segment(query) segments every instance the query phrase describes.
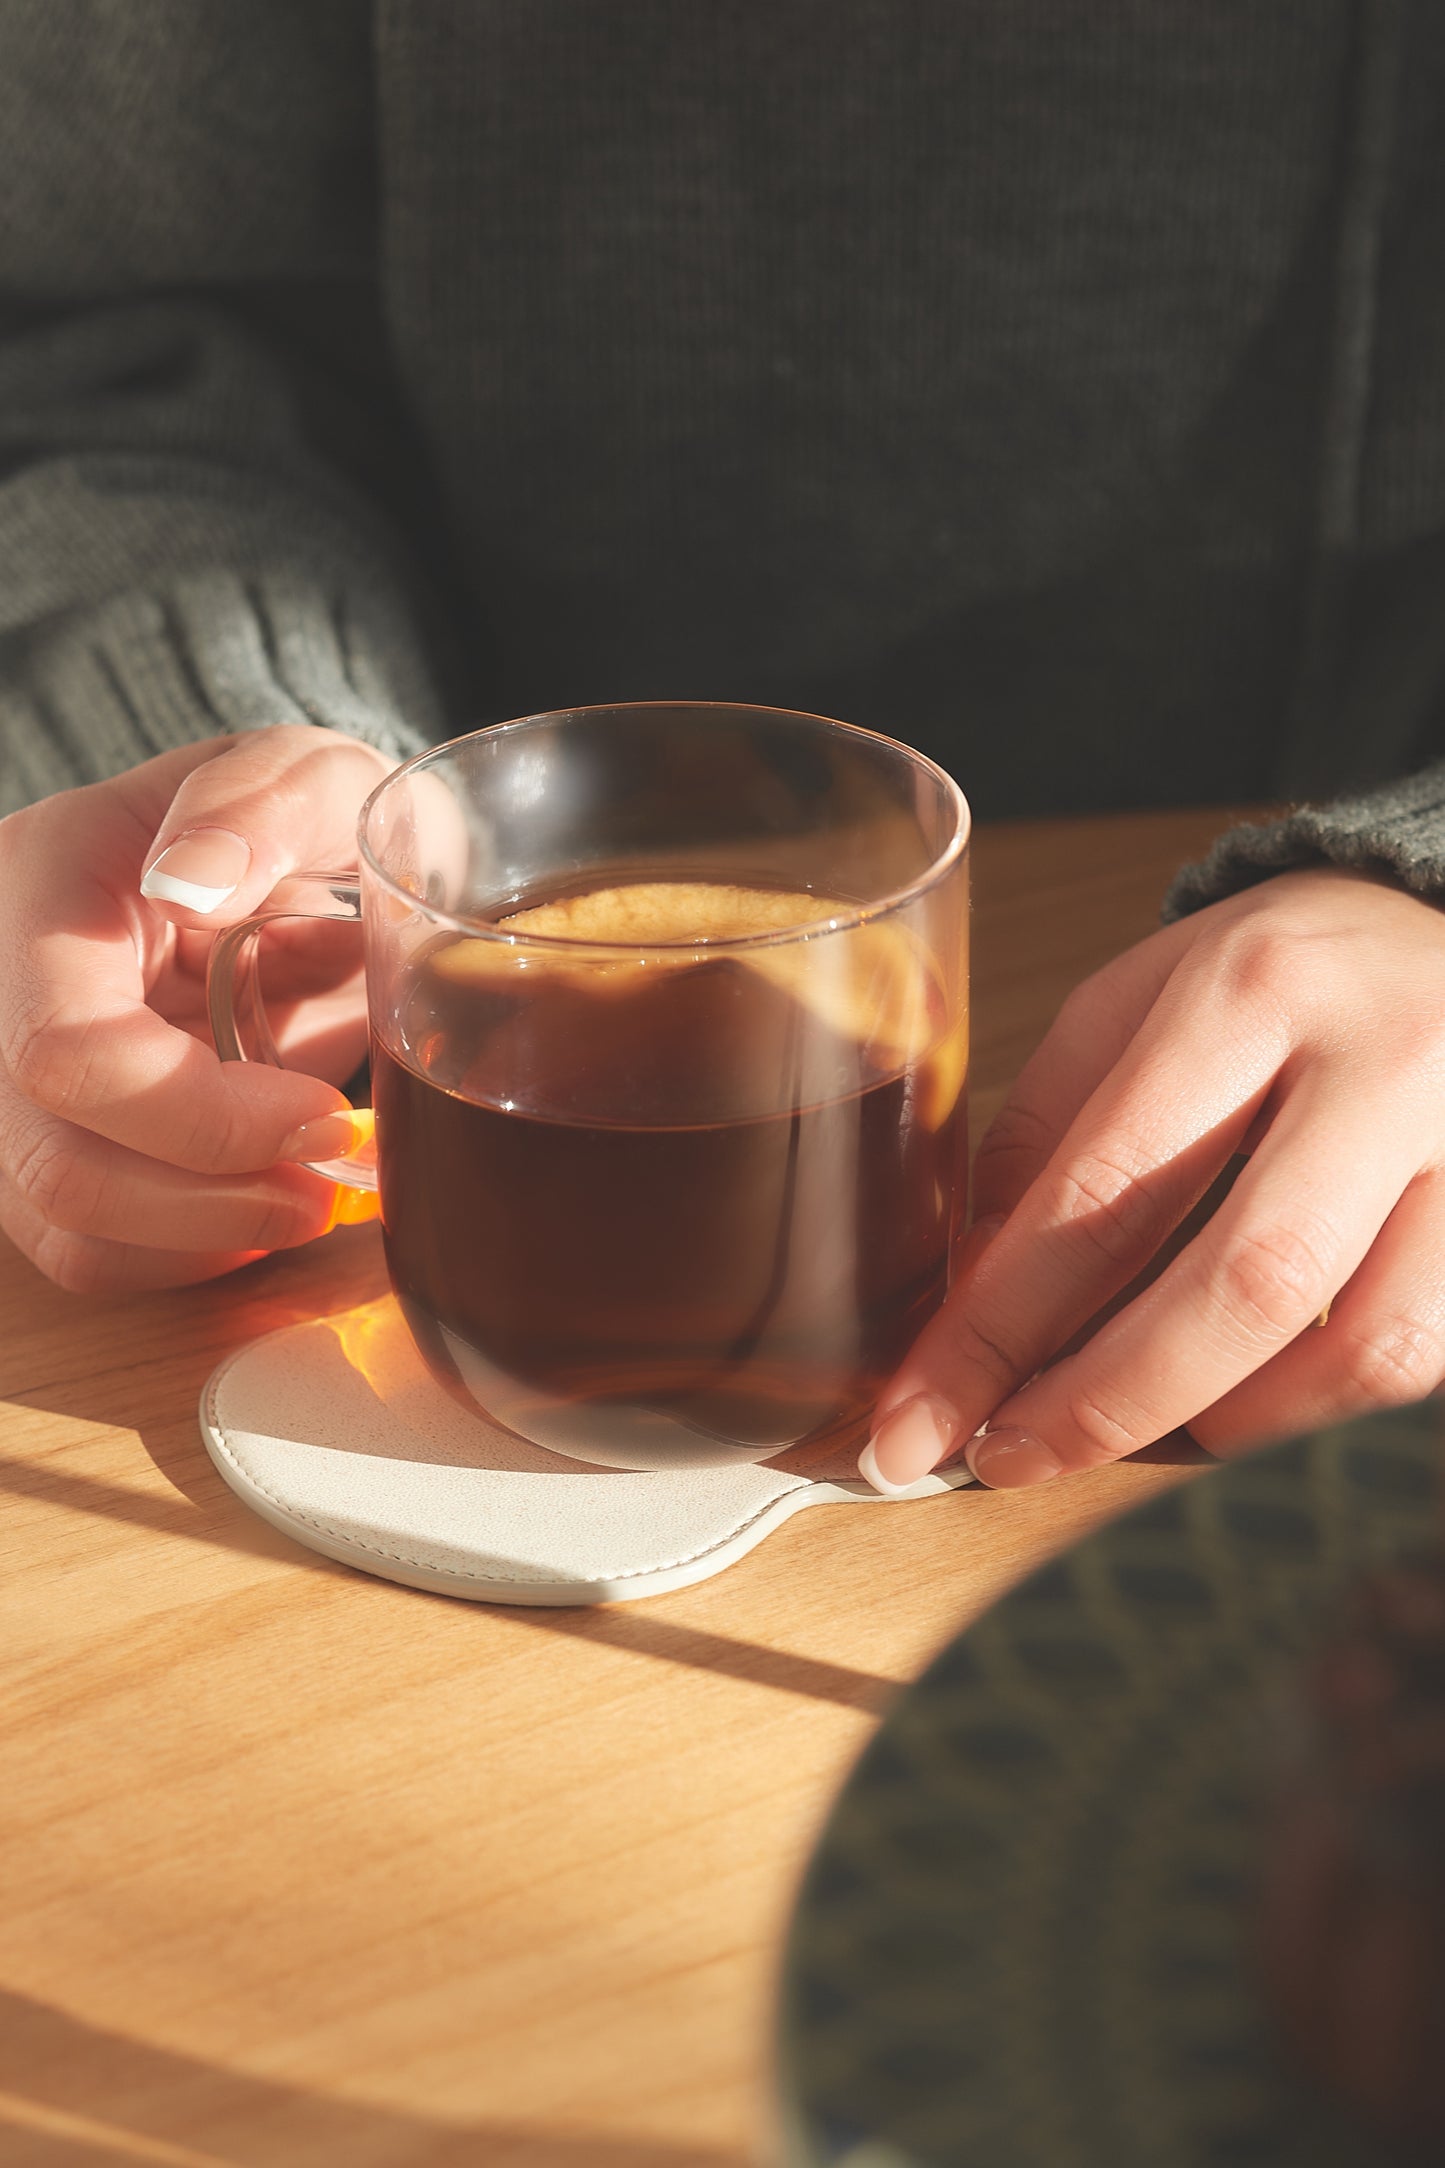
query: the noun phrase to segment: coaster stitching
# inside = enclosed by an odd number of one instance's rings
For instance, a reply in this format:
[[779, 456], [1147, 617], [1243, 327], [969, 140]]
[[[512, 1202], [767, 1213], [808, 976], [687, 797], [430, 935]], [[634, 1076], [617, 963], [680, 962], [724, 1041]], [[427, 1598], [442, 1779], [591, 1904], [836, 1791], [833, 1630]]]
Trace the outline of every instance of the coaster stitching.
[[[520, 1574], [497, 1571], [482, 1572], [430, 1562], [371, 1543], [294, 1508], [248, 1469], [232, 1448], [218, 1418], [216, 1395], [221, 1376], [231, 1367], [230, 1362], [208, 1382], [205, 1399], [206, 1417], [226, 1458], [252, 1487], [283, 1510], [289, 1517], [360, 1551], [449, 1577], [537, 1586], [546, 1586], [549, 1577], [543, 1573]], [[818, 1487], [816, 1479], [804, 1478], [790, 1490], [768, 1500], [744, 1520], [734, 1525], [725, 1535], [680, 1556], [632, 1569], [623, 1569], [608, 1574], [607, 1579], [620, 1582], [630, 1578], [642, 1578], [696, 1561], [747, 1530], [795, 1490]]]

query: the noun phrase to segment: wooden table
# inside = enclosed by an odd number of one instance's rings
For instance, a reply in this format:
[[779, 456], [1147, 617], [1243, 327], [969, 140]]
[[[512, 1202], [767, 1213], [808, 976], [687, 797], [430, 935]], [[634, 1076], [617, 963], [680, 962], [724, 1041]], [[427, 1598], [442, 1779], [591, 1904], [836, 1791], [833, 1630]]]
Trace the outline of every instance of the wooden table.
[[[0, 1244], [0, 1473], [4, 1574], [0, 1606], [0, 2165], [29, 2168], [299, 2168], [299, 2164], [487, 2163], [487, 2168], [746, 2168], [769, 2157], [771, 2024], [781, 1936], [803, 1862], [832, 1797], [891, 1694], [962, 1623], [1053, 1550], [1181, 1476], [1178, 1467], [1130, 1465], [1020, 1495], [967, 1493], [897, 1508], [803, 1514], [718, 1579], [640, 1604], [573, 1612], [491, 1608], [411, 1592], [319, 1560], [261, 1524], [224, 1488], [201, 1447], [194, 1408], [204, 1379], [225, 1351], [279, 1323], [367, 1298], [382, 1286], [377, 1231], [361, 1227], [199, 1290], [88, 1303], [58, 1292]], [[1072, 982], [1151, 927], [1168, 872], [1223, 826], [1223, 815], [1195, 812], [998, 827], [976, 841], [976, 1111], [985, 1119]]]

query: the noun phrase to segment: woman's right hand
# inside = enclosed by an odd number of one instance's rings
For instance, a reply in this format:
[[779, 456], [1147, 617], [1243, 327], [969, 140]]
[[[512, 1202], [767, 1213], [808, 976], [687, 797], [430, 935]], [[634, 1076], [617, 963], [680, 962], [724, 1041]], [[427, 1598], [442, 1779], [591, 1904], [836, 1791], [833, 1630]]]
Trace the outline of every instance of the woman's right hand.
[[210, 1042], [205, 1000], [205, 961], [216, 931], [255, 912], [278, 881], [295, 870], [354, 866], [357, 812], [390, 764], [372, 748], [327, 729], [290, 725], [183, 747], [103, 783], [59, 794], [0, 821], [0, 1227], [43, 1272], [67, 1289], [108, 1292], [200, 1281], [325, 1232], [337, 1220], [337, 1187], [298, 1163], [343, 1152], [353, 1133], [339, 1084], [357, 1068], [365, 1049], [365, 1004], [354, 932], [343, 956], [335, 928], [312, 926], [274, 941], [266, 993], [279, 1045], [299, 1070], [219, 1061]]

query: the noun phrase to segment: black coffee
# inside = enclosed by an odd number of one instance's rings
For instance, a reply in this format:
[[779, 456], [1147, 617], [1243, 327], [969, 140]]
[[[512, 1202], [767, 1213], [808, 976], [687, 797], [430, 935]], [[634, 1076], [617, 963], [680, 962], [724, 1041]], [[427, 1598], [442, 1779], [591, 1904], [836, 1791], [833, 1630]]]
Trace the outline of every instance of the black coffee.
[[[382, 1208], [392, 1280], [422, 1352], [441, 1381], [523, 1435], [609, 1454], [633, 1411], [667, 1419], [699, 1452], [784, 1445], [863, 1421], [877, 1392], [942, 1297], [964, 1200], [966, 1137], [960, 1058], [950, 1058], [942, 993], [896, 929], [872, 928], [863, 970], [826, 971], [809, 941], [714, 957], [683, 954], [573, 966], [509, 954], [494, 943], [443, 936], [415, 970], [392, 1042], [374, 1048], [374, 1095], [382, 1153]], [[779, 923], [818, 911], [815, 899], [673, 884], [692, 930], [731, 930], [748, 894]], [[639, 884], [580, 899], [615, 923], [614, 898], [660, 893]], [[508, 927], [548, 931], [547, 909], [519, 914]], [[579, 898], [556, 907], [573, 924]]]

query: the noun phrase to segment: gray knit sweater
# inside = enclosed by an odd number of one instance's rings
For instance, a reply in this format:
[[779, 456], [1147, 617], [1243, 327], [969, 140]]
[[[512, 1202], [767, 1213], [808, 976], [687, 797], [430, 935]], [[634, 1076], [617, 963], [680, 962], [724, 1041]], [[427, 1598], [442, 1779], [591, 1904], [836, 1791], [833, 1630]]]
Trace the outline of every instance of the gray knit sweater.
[[1236, 829], [1171, 894], [1178, 912], [1290, 863], [1368, 864], [1430, 894], [1445, 885], [1445, 13], [1421, 0], [1101, 0], [1078, 10], [981, 0], [181, 0], [5, 0], [0, 7], [0, 811], [200, 736], [307, 716], [398, 753], [498, 716], [577, 701], [692, 696], [769, 701], [839, 713], [917, 743], [956, 771], [981, 815], [1294, 797], [1307, 808], [1265, 829]]

